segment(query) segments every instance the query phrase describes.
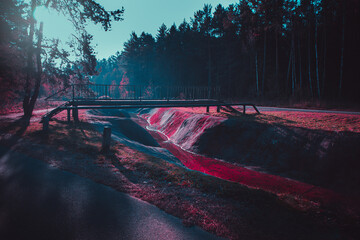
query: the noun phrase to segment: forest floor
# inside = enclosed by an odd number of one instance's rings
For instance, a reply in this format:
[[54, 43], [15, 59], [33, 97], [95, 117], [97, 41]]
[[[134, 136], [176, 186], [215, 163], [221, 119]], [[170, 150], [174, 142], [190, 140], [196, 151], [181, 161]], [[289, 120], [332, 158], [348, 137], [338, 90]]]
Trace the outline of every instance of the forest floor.
[[[60, 114], [51, 121], [48, 133], [42, 132], [42, 125], [37, 121], [43, 112], [39, 111], [28, 126], [23, 126], [18, 116], [10, 119], [3, 115], [0, 119], [0, 144], [9, 148], [45, 162], [54, 167], [76, 174], [146, 201], [183, 220], [184, 225], [188, 226], [197, 225], [219, 236], [231, 239], [357, 239], [360, 235], [359, 213], [356, 209], [348, 208], [347, 213], [339, 212], [336, 206], [329, 208], [315, 202], [297, 198], [297, 196], [289, 195], [280, 196], [258, 188], [251, 188], [245, 185], [211, 176], [139, 151], [124, 144], [117, 142], [113, 144], [110, 151], [106, 153], [101, 152], [101, 133], [89, 122], [88, 113], [79, 111], [81, 122], [77, 124], [67, 124], [65, 113]], [[323, 130], [360, 132], [359, 117], [331, 115], [317, 115], [298, 113], [276, 112], [268, 114], [255, 116], [257, 120], [272, 124], [304, 126], [308, 128], [325, 128]], [[237, 117], [230, 113], [219, 113], [211, 112], [210, 115], [228, 118]], [[204, 109], [191, 109], [191, 113], [200, 113]]]
[[259, 106], [274, 107], [295, 108], [302, 109], [329, 110], [352, 111], [360, 111], [360, 105], [355, 101], [350, 101], [328, 100], [319, 100], [315, 99], [311, 100], [300, 100], [295, 98], [293, 99], [282, 100], [258, 99], [241, 99], [236, 102], [251, 102]]

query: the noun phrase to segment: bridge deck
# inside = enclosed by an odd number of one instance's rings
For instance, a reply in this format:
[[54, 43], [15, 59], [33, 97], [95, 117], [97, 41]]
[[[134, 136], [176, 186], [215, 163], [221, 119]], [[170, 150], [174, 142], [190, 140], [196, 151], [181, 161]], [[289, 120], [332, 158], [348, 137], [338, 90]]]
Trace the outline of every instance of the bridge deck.
[[217, 107], [217, 111], [219, 112], [221, 108], [226, 108], [231, 111], [238, 111], [231, 106], [243, 106], [243, 114], [247, 113], [246, 112], [246, 106], [252, 107], [258, 114], [260, 113], [254, 104], [250, 103], [228, 103], [217, 100], [207, 99], [202, 99], [200, 100], [74, 100], [67, 102], [56, 108], [51, 111], [42, 117], [43, 129], [46, 130], [48, 129], [49, 122], [52, 117], [64, 110], [68, 110], [68, 121], [70, 121], [70, 110], [73, 110], [73, 117], [75, 121], [78, 121], [78, 110], [87, 109], [117, 109], [140, 108], [150, 108], [173, 107], [206, 107], [208, 112], [210, 107]]
[[244, 115], [246, 112], [246, 106], [253, 107], [256, 112], [260, 113], [254, 104], [250, 103], [228, 103], [215, 99], [221, 99], [221, 92], [219, 87], [205, 87], [183, 86], [155, 86], [149, 87], [138, 85], [111, 85], [89, 84], [74, 84], [61, 90], [46, 98], [46, 100], [58, 98], [61, 100], [66, 100], [66, 102], [43, 116], [42, 120], [44, 131], [48, 128], [49, 122], [51, 118], [62, 111], [67, 110], [68, 120], [70, 122], [70, 112], [72, 111], [74, 121], [78, 121], [78, 110], [83, 109], [116, 109], [139, 108], [183, 107], [206, 107], [208, 113], [210, 107], [217, 107], [218, 113], [221, 108], [238, 113], [237, 109], [232, 108], [232, 106], [242, 105]]
[[205, 99], [183, 100], [158, 100], [160, 99], [154, 100], [95, 100], [91, 99], [87, 100], [81, 99], [83, 100], [76, 100], [68, 102], [72, 105], [77, 106], [89, 105], [88, 106], [98, 105], [96, 106], [109, 105], [117, 106], [128, 105], [135, 105], [142, 106], [146, 107], [152, 105], [167, 105], [178, 106], [192, 104], [200, 104], [205, 106], [210, 105], [217, 104], [221, 101], [209, 99]]

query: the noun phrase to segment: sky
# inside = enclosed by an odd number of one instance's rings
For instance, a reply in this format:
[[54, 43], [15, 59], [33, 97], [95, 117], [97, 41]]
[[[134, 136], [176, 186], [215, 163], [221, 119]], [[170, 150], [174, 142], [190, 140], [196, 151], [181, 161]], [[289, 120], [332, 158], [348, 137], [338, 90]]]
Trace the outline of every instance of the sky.
[[[219, 3], [226, 7], [230, 4], [239, 2], [235, 0], [145, 0], [98, 0], [97, 2], [104, 6], [108, 10], [114, 10], [123, 7], [125, 8], [124, 20], [119, 22], [113, 22], [111, 31], [105, 32], [100, 25], [89, 24], [87, 27], [88, 32], [94, 35], [93, 42], [98, 59], [107, 58], [114, 54], [118, 51], [121, 52], [124, 44], [130, 38], [130, 34], [134, 31], [139, 36], [143, 31], [151, 34], [155, 37], [160, 26], [164, 23], [169, 27], [174, 23], [178, 26], [182, 23], [184, 19], [188, 22], [195, 12], [202, 9], [205, 4], [211, 4], [214, 9]], [[71, 24], [65, 17], [54, 12], [39, 8], [35, 14], [36, 19], [44, 22], [44, 35], [49, 38], [59, 38], [64, 44], [69, 39], [74, 30]]]

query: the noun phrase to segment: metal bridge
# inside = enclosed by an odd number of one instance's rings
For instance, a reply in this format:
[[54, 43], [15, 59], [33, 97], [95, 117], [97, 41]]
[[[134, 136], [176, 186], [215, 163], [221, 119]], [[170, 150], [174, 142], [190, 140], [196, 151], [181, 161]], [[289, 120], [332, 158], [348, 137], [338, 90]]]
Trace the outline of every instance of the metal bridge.
[[78, 110], [85, 109], [115, 109], [138, 108], [182, 107], [206, 107], [208, 113], [210, 107], [217, 107], [218, 112], [223, 108], [232, 111], [238, 111], [231, 106], [243, 105], [243, 114], [246, 114], [246, 106], [252, 106], [257, 113], [260, 113], [254, 104], [250, 103], [228, 103], [221, 100], [219, 87], [215, 87], [211, 88], [207, 87], [171, 86], [155, 86], [151, 87], [136, 85], [112, 85], [90, 84], [74, 84], [46, 98], [47, 101], [56, 100], [64, 101], [64, 103], [46, 114], [42, 117], [43, 129], [47, 131], [50, 119], [62, 111], [67, 110], [67, 118], [70, 123], [71, 118], [70, 114], [72, 110], [73, 119], [75, 122], [79, 121]]

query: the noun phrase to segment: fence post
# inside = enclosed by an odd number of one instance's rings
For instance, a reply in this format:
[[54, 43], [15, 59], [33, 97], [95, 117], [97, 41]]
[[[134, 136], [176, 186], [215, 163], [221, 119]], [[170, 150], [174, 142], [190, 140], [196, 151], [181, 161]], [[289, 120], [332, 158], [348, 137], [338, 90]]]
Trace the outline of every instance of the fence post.
[[76, 104], [75, 107], [73, 104], [73, 116], [74, 122], [77, 122], [75, 123], [79, 122], [78, 111]]
[[140, 89], [139, 92], [139, 98], [141, 102], [142, 99], [142, 85], [140, 85], [139, 88]]
[[48, 117], [44, 117], [42, 120], [43, 126], [43, 131], [46, 132], [48, 131], [49, 123], [49, 118]]
[[111, 140], [111, 128], [109, 126], [105, 126], [103, 131], [103, 135], [102, 150], [104, 152], [108, 152], [110, 148]]
[[76, 85], [72, 85], [72, 101], [74, 102], [75, 91], [74, 86]]
[[169, 86], [166, 86], [166, 98], [168, 102], [169, 100]]

